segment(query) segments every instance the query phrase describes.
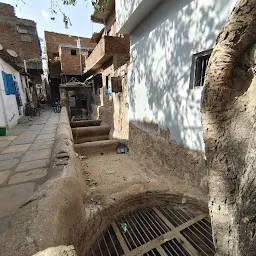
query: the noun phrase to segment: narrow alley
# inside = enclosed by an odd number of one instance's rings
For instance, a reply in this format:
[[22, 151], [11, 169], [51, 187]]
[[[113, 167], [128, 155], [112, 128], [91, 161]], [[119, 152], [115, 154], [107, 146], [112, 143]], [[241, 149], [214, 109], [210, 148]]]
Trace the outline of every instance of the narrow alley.
[[7, 136], [0, 137], [0, 221], [0, 234], [3, 233], [8, 226], [13, 214], [15, 214], [19, 207], [24, 203], [32, 196], [38, 185], [42, 184], [47, 178], [47, 173], [51, 158], [51, 154], [59, 119], [59, 114], [53, 112], [52, 108], [45, 106], [41, 111], [40, 116], [33, 117], [33, 120], [28, 123], [18, 125], [8, 131]]
[[255, 90], [256, 36], [255, 32], [256, 10], [256, 0], [186, 0], [182, 1], [164, 0], [47, 0], [43, 1], [15, 0], [0, 0], [0, 252], [0, 256], [231, 256], [256, 256], [256, 177]]

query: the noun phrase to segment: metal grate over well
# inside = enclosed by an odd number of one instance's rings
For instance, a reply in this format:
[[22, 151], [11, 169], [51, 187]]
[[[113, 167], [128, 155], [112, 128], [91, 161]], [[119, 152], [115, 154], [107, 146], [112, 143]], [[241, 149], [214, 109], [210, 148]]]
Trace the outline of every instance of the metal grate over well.
[[89, 251], [88, 256], [118, 256], [125, 255], [129, 256], [142, 255], [149, 256], [178, 255], [186, 256], [195, 255], [201, 255], [214, 256], [215, 252], [212, 240], [210, 220], [207, 215], [199, 211], [187, 207], [189, 206], [170, 206], [150, 208], [140, 210], [121, 216], [104, 231]]

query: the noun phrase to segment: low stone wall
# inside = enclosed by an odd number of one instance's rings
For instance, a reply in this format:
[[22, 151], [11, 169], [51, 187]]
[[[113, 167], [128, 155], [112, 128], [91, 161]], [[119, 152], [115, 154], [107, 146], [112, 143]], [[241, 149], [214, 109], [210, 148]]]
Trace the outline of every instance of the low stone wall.
[[[72, 135], [67, 110], [63, 106], [53, 151], [50, 179], [39, 188], [29, 202], [23, 205], [14, 217], [10, 227], [0, 239], [0, 255], [11, 256], [27, 256], [50, 247], [61, 245], [73, 245], [78, 255], [84, 255], [103, 231], [111, 224], [117, 216], [141, 208], [176, 203], [191, 203], [207, 213], [207, 197], [196, 189], [191, 188], [191, 183], [198, 184], [202, 181], [205, 174], [205, 170], [196, 159], [199, 153], [192, 153], [161, 138], [156, 138], [131, 126], [131, 140], [129, 144], [132, 152], [137, 152], [142, 156], [146, 155], [161, 166], [179, 175], [186, 177], [185, 181], [189, 183], [187, 189], [186, 184], [179, 189], [170, 188], [159, 182], [140, 182], [117, 187], [111, 191], [98, 190], [98, 202], [92, 201], [90, 195], [90, 190], [87, 184], [78, 158], [75, 154]], [[198, 175], [201, 170], [202, 174]]]
[[200, 151], [191, 150], [179, 145], [167, 138], [162, 137], [158, 135], [147, 132], [139, 128], [132, 124], [130, 124], [129, 133], [129, 141], [128, 143], [129, 147], [134, 154], [140, 158], [138, 159], [145, 158], [145, 162], [157, 171], [158, 169], [162, 169], [172, 173], [183, 179], [184, 179], [184, 185], [188, 184], [194, 186], [198, 188], [204, 193], [208, 193], [207, 170], [206, 163], [204, 157], [204, 153]]
[[40, 186], [31, 199], [27, 203], [22, 206], [13, 218], [11, 225], [6, 232], [0, 238], [0, 255], [11, 256], [23, 256], [32, 255], [41, 250], [58, 245], [76, 244], [77, 238], [81, 236], [85, 227], [85, 212], [83, 202], [82, 193], [84, 185], [79, 172], [80, 168], [73, 147], [73, 140], [67, 110], [63, 106], [61, 113], [59, 124], [54, 145], [50, 173], [50, 178], [47, 182]]

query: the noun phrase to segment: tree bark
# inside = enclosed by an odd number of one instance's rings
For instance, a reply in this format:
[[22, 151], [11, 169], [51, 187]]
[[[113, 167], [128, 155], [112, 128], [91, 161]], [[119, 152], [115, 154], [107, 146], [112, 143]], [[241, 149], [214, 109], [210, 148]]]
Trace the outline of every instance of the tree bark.
[[205, 85], [202, 97], [202, 119], [207, 163], [209, 170], [209, 208], [212, 222], [213, 234], [217, 255], [244, 255], [248, 256], [256, 254], [256, 157], [256, 127], [255, 123], [256, 117], [256, 60], [256, 49], [255, 45], [256, 39], [256, 0], [238, 0], [225, 25], [219, 35], [210, 59], [206, 74]]

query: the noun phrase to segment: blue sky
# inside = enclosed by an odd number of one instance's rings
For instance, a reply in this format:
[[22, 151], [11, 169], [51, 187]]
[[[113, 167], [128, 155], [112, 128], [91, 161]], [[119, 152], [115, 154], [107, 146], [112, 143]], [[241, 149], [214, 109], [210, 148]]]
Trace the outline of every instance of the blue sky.
[[[59, 12], [55, 17], [54, 21], [51, 20], [50, 0], [22, 0], [26, 3], [24, 5], [21, 0], [0, 0], [0, 2], [11, 4], [15, 7], [16, 15], [17, 17], [22, 18], [33, 20], [37, 23], [37, 28], [40, 39], [44, 37], [44, 30], [67, 34], [80, 36], [87, 37], [91, 37], [92, 33], [100, 30], [101, 26], [97, 24], [91, 22], [90, 17], [93, 11], [91, 0], [78, 0], [78, 4], [75, 6], [64, 6], [61, 4], [61, 0], [57, 0], [63, 12], [67, 14], [71, 18], [72, 26], [66, 31], [63, 21], [63, 17]], [[18, 7], [15, 5], [18, 4]]]

